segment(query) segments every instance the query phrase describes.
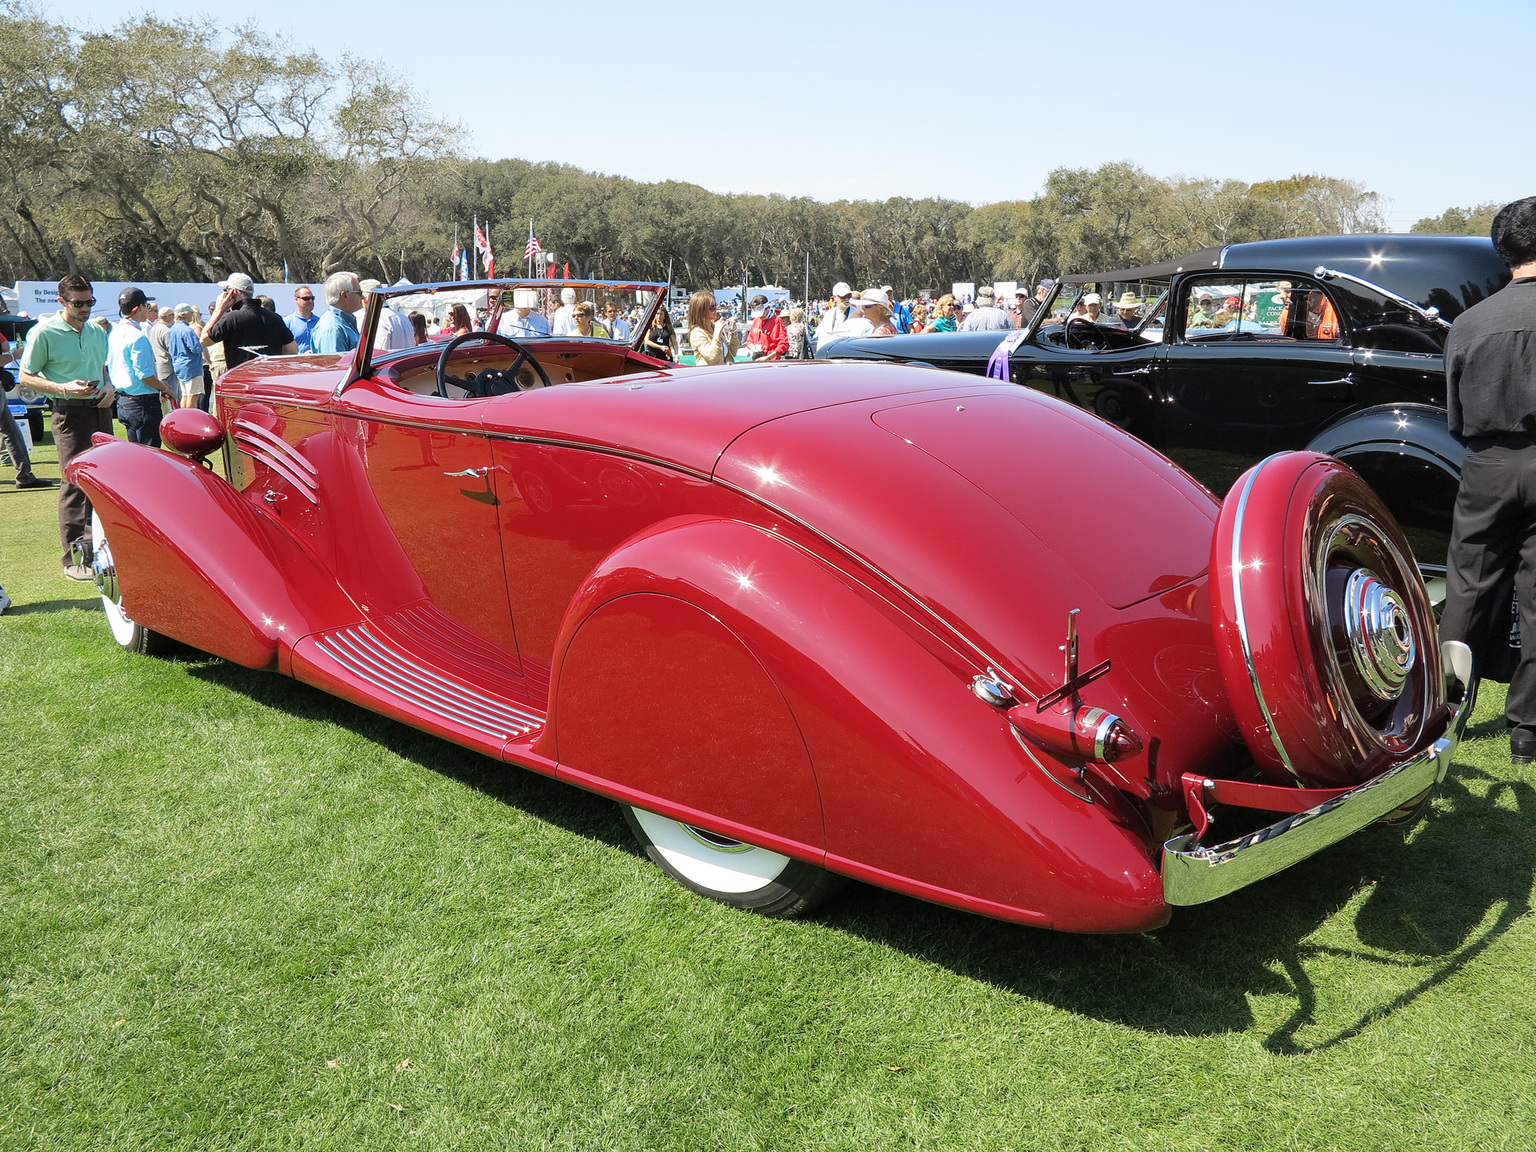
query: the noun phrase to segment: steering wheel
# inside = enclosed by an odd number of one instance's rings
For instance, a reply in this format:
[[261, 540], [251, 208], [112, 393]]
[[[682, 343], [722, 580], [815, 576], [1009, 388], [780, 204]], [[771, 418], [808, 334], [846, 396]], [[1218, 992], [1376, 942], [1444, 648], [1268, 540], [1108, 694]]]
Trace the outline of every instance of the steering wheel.
[[[1098, 329], [1097, 325], [1086, 316], [1069, 316], [1064, 324], [1063, 341], [1068, 348], [1080, 350], [1093, 349], [1105, 349], [1108, 345], [1108, 341]], [[1074, 332], [1074, 325], [1079, 325], [1078, 329]]]
[[[514, 340], [496, 333], [484, 331], [471, 331], [453, 338], [441, 352], [436, 365], [436, 390], [439, 397], [448, 398], [447, 385], [452, 384], [469, 392], [472, 398], [487, 398], [523, 390], [517, 381], [518, 370], [525, 364], [530, 365], [538, 375], [541, 387], [551, 387], [551, 382], [544, 369], [528, 350]], [[504, 369], [488, 368], [466, 378], [447, 375], [446, 369], [452, 354], [460, 345], [473, 340], [480, 340], [502, 344], [517, 354], [510, 366]]]

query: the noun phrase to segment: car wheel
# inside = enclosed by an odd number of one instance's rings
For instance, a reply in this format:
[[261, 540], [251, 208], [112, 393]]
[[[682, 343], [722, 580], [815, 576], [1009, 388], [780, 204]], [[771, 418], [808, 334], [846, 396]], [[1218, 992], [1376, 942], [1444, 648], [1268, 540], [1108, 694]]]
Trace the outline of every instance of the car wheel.
[[729, 906], [780, 919], [804, 914], [827, 900], [843, 883], [843, 878], [803, 861], [712, 833], [635, 807], [623, 805], [624, 817], [649, 858], [670, 877], [694, 892]]
[[133, 621], [123, 610], [111, 550], [98, 514], [93, 511], [91, 521], [92, 567], [98, 587], [101, 591], [103, 608], [113, 638], [126, 651], [149, 656], [162, 656], [172, 654], [177, 648], [176, 642]]
[[1222, 505], [1212, 549], [1212, 623], [1230, 700], [1247, 744], [1261, 770], [1276, 782], [1348, 787], [1378, 774], [1384, 765], [1421, 747], [1448, 715], [1433, 611], [1407, 541], [1376, 493], [1343, 463], [1318, 453], [1294, 452], [1269, 457], [1241, 477]]

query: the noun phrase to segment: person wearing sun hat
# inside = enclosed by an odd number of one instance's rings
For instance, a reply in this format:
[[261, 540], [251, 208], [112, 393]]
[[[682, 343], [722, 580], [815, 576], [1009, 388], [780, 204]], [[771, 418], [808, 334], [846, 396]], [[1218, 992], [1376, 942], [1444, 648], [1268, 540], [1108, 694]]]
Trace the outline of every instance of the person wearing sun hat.
[[1129, 290], [1125, 290], [1115, 304], [1117, 318], [1123, 327], [1133, 328], [1140, 322], [1142, 300]]
[[883, 288], [869, 288], [859, 298], [853, 301], [853, 307], [859, 311], [861, 320], [870, 327], [862, 334], [873, 336], [886, 336], [898, 334], [898, 329], [894, 321], [890, 297]]

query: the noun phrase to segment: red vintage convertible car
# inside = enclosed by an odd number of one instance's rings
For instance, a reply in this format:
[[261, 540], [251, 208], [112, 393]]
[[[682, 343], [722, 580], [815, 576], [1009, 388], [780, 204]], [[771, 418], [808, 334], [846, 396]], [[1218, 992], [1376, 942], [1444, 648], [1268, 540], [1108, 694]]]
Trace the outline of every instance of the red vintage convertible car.
[[[102, 437], [69, 468], [96, 508], [90, 557], [114, 637], [127, 649], [150, 653], [171, 639], [251, 668], [279, 672], [487, 755], [616, 799], [654, 862], [691, 889], [736, 906], [786, 916], [816, 905], [844, 876], [1002, 919], [1078, 932], [1139, 932], [1167, 922], [1172, 906], [1210, 900], [1271, 874], [1372, 823], [1415, 815], [1445, 772], [1475, 697], [1469, 652], [1440, 647], [1408, 544], [1375, 495], [1343, 464], [1314, 452], [1280, 453], [1251, 468], [1223, 503], [1154, 450], [1085, 410], [1034, 391], [931, 368], [886, 364], [783, 363], [675, 370], [602, 336], [472, 337], [391, 353], [367, 352], [386, 296], [374, 294], [358, 354], [258, 359], [219, 381], [216, 418], [185, 409], [165, 421], [166, 452]], [[658, 307], [664, 285], [505, 282], [552, 303], [559, 288]], [[227, 481], [206, 464], [222, 450]]]

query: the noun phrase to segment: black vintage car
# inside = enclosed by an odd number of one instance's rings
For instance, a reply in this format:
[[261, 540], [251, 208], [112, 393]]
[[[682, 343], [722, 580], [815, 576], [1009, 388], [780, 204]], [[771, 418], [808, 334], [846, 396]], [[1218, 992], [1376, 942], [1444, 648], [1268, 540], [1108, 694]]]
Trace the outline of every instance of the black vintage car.
[[[1202, 250], [1163, 264], [1065, 277], [1035, 315], [1005, 367], [1011, 379], [1089, 408], [1160, 449], [1220, 496], [1246, 467], [1275, 450], [1309, 448], [1343, 458], [1377, 489], [1408, 534], [1426, 576], [1433, 584], [1443, 573], [1455, 489], [1464, 452], [1447, 432], [1442, 352], [1449, 321], [1508, 282], [1509, 273], [1485, 237], [1363, 234], [1244, 243]], [[891, 359], [983, 374], [1006, 334], [994, 331], [854, 338], [817, 350], [826, 358]]]

